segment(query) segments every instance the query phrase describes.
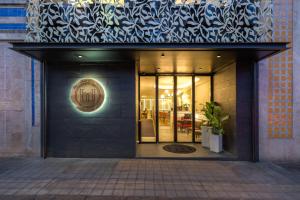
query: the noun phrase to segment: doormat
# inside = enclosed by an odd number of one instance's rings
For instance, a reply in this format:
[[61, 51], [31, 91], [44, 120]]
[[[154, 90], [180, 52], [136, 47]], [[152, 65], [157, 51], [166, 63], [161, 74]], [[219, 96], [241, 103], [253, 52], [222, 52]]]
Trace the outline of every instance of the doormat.
[[196, 151], [196, 148], [186, 145], [178, 144], [169, 144], [171, 145], [167, 145], [163, 146], [163, 148], [164, 150], [169, 152], [181, 154], [185, 154], [192, 153]]

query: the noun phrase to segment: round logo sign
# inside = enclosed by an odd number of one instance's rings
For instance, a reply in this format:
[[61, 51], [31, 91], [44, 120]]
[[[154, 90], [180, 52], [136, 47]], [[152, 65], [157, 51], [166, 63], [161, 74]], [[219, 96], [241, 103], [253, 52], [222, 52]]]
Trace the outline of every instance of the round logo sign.
[[92, 112], [96, 110], [103, 104], [105, 96], [105, 93], [103, 87], [96, 81], [92, 79], [83, 79], [79, 81], [72, 87], [71, 94], [71, 99], [73, 103], [76, 107], [79, 110], [83, 112]]

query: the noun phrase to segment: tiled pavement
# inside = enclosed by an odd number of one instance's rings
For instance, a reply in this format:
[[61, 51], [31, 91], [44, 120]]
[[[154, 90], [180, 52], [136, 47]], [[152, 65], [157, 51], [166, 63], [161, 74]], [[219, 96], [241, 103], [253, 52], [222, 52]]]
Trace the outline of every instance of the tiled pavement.
[[55, 200], [59, 199], [66, 200], [94, 200], [98, 199], [109, 200], [119, 200], [123, 199], [134, 200], [150, 200], [154, 199], [161, 200], [173, 199], [177, 200], [196, 199], [293, 199], [300, 199], [300, 171], [297, 167], [292, 170], [285, 165], [281, 166], [268, 163], [260, 163], [213, 161], [171, 160], [114, 159], [58, 159], [50, 158], [45, 160], [41, 159], [34, 159], [9, 158], [5, 159], [0, 159], [0, 200], [17, 200], [21, 199], [31, 200], [35, 199], [40, 200]]

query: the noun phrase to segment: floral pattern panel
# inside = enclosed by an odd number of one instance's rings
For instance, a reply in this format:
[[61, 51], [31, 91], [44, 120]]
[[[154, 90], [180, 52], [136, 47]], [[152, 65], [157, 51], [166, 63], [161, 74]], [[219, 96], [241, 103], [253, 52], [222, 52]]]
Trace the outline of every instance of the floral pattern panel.
[[120, 1], [112, 0], [71, 0], [67, 1], [51, 0], [29, 0], [27, 16], [27, 31], [26, 42], [84, 43], [189, 43], [193, 42], [198, 43], [208, 42], [212, 43], [219, 42], [269, 42], [272, 40], [273, 28], [273, 7], [272, 0], [198, 0], [194, 1], [190, 0], [124, 0]]

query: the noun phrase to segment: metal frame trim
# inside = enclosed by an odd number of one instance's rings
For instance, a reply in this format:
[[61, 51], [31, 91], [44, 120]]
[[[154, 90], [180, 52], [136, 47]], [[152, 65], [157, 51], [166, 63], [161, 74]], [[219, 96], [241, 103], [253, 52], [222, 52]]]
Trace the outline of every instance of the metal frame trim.
[[247, 50], [265, 51], [267, 50], [282, 51], [288, 49], [289, 42], [272, 42], [250, 43], [125, 43], [127, 44], [121, 43], [62, 43], [41, 43], [19, 42], [11, 42], [13, 45], [13, 49], [18, 50], [32, 50], [37, 51], [51, 49], [79, 50], [127, 50], [129, 49], [135, 51], [154, 51], [161, 50], [180, 51], [184, 50], [193, 51], [206, 51], [208, 50], [213, 51], [230, 50], [228, 51]]
[[155, 127], [156, 129], [156, 143], [160, 142], [159, 141], [159, 116], [158, 118], [159, 112], [159, 103], [158, 94], [159, 96], [158, 92], [159, 80], [157, 74], [155, 77], [155, 95], [156, 99], [155, 97], [156, 111], [155, 109], [156, 114], [155, 118], [156, 124], [155, 123], [156, 127]]
[[47, 103], [46, 78], [47, 74], [46, 73], [46, 65], [43, 61], [40, 66], [40, 83], [41, 107], [41, 148], [41, 157], [43, 157], [45, 159], [47, 156], [47, 111], [46, 107]]
[[254, 65], [253, 70], [253, 96], [252, 115], [252, 161], [254, 162], [258, 162], [259, 160], [259, 116], [259, 91], [259, 74], [258, 63], [255, 62], [253, 65]]
[[138, 140], [140, 144], [142, 142], [141, 133], [141, 128], [140, 109], [141, 111], [140, 106], [141, 106], [140, 103], [140, 76], [138, 76]]
[[192, 78], [192, 140], [194, 144], [195, 142], [195, 94], [196, 96], [195, 91], [195, 75], [193, 75]]
[[32, 57], [31, 59], [31, 118], [32, 126], [35, 126], [35, 61]]
[[173, 112], [174, 128], [174, 134], [173, 139], [174, 137], [174, 142], [177, 143], [178, 141], [177, 128], [178, 130], [177, 123], [177, 79], [178, 77], [174, 75], [173, 76]]

